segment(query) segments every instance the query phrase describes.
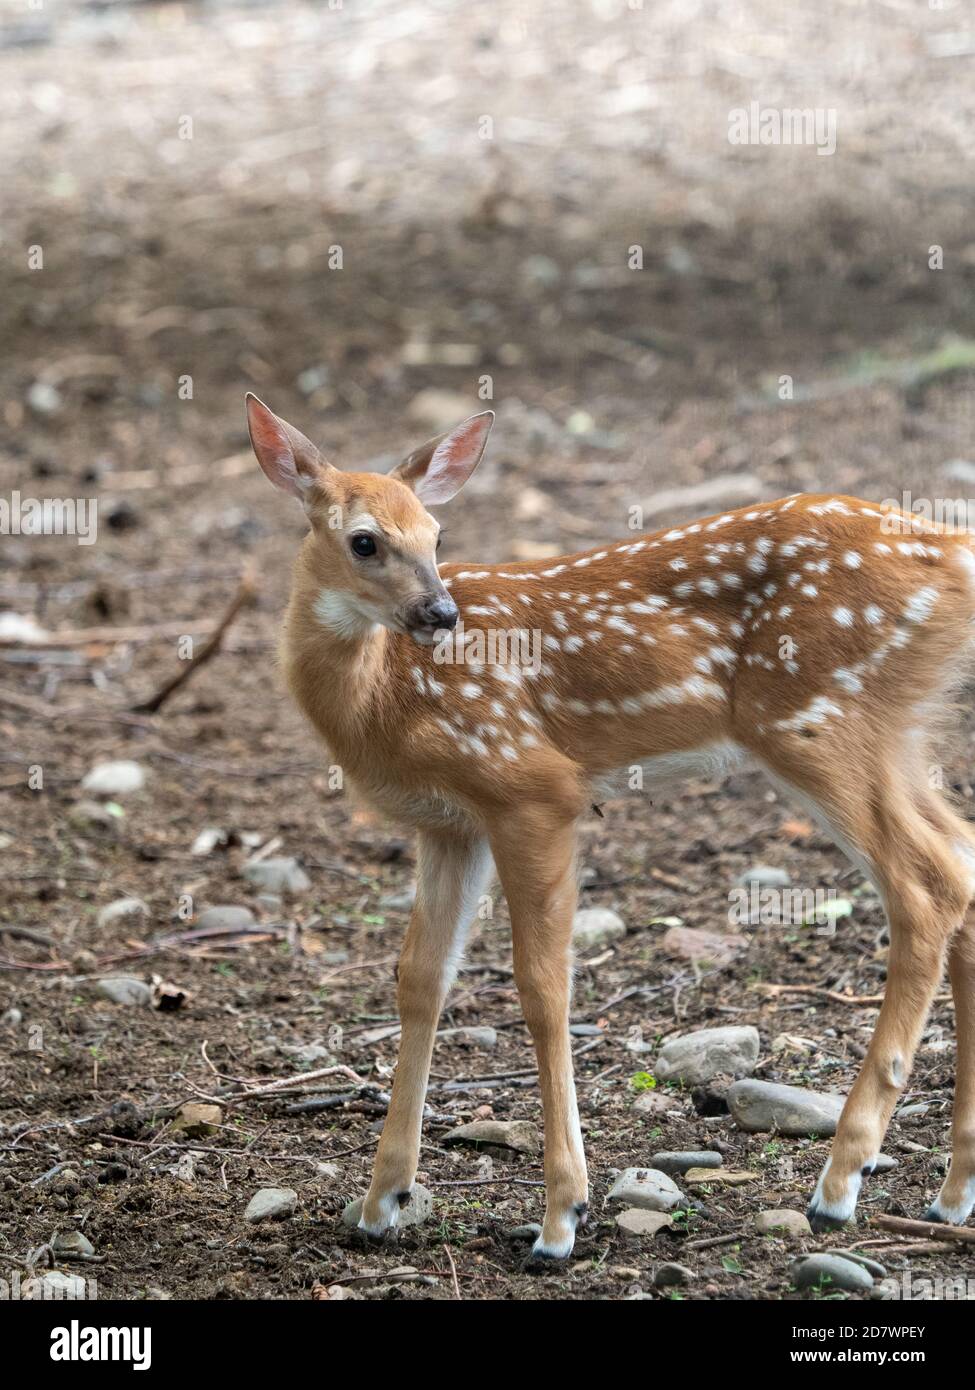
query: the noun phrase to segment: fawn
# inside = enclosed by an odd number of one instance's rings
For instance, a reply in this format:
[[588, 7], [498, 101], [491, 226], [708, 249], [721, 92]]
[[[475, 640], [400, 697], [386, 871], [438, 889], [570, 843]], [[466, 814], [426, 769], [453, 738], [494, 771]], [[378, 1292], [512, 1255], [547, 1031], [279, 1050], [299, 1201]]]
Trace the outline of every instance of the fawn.
[[[817, 1230], [852, 1218], [863, 1175], [872, 1172], [947, 958], [957, 1022], [957, 1077], [951, 1167], [927, 1218], [962, 1224], [975, 1203], [975, 922], [965, 918], [975, 887], [975, 832], [928, 783], [929, 739], [950, 687], [963, 676], [975, 615], [975, 537], [848, 497], [797, 495], [556, 559], [481, 567], [437, 563], [439, 525], [425, 508], [449, 501], [473, 472], [485, 448], [494, 413], [479, 414], [412, 452], [388, 475], [340, 472], [298, 431], [249, 394], [246, 409], [255, 456], [272, 484], [300, 500], [311, 526], [297, 559], [281, 654], [293, 696], [361, 796], [418, 831], [418, 891], [397, 971], [401, 1041], [391, 1100], [359, 1226], [374, 1237], [393, 1227], [416, 1177], [424, 1098], [439, 1015], [463, 949], [465, 932], [495, 864], [510, 910], [516, 983], [537, 1054], [545, 1130], [546, 1217], [533, 1255], [564, 1259], [587, 1212], [587, 1174], [573, 1080], [569, 1022], [576, 824], [606, 777], [636, 763], [653, 779], [748, 755], [815, 817], [881, 893], [890, 927], [888, 983], [877, 1025], [808, 1211]], [[483, 628], [539, 632], [541, 659], [528, 664], [467, 654]]]

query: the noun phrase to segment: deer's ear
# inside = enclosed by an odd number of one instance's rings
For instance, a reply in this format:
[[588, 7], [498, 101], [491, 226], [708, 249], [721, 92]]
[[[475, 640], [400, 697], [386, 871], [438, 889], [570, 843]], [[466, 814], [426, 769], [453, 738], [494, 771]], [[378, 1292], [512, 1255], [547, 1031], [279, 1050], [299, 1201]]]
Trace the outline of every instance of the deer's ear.
[[274, 486], [304, 502], [312, 485], [322, 481], [331, 468], [315, 446], [299, 431], [271, 411], [252, 392], [246, 395], [247, 420], [252, 447], [263, 471]]
[[415, 450], [394, 469], [391, 475], [411, 488], [423, 505], [437, 505], [449, 501], [461, 488], [476, 468], [483, 454], [494, 417], [492, 410], [471, 417], [455, 428], [427, 442]]

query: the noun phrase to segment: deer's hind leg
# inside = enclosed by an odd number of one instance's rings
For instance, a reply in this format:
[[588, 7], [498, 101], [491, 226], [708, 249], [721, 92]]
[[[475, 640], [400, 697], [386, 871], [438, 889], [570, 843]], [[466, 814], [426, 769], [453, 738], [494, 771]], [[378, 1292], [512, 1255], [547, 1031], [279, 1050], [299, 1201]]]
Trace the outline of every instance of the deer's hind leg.
[[[952, 1224], [964, 1224], [975, 1205], [975, 911], [970, 910], [949, 945], [948, 970], [954, 1002], [956, 1034], [956, 1063], [951, 1166], [940, 1190], [924, 1219]], [[975, 868], [975, 830], [938, 798], [931, 796], [922, 809], [964, 860]]]
[[830, 1154], [807, 1212], [814, 1229], [827, 1229], [853, 1217], [863, 1176], [874, 1168], [897, 1098], [908, 1081], [919, 1039], [943, 971], [949, 941], [960, 925], [971, 896], [972, 869], [937, 817], [948, 809], [925, 787], [919, 762], [905, 743], [903, 758], [879, 756], [865, 729], [847, 726], [841, 733], [823, 729], [799, 746], [757, 750], [775, 779], [788, 783], [851, 859], [875, 883], [885, 904], [891, 939], [885, 997], [861, 1071], [845, 1103]]

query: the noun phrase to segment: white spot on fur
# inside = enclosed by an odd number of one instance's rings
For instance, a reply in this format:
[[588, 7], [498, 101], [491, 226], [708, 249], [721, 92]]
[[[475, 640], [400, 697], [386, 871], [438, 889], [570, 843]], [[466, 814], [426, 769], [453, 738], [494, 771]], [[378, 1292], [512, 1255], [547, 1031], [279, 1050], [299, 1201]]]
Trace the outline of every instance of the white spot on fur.
[[930, 615], [939, 596], [938, 591], [932, 587], [928, 586], [911, 595], [904, 608], [903, 615], [907, 621], [917, 624], [925, 622]]
[[847, 692], [854, 694], [861, 692], [863, 688], [863, 682], [854, 671], [844, 668], [839, 668], [833, 672], [833, 679]]
[[842, 717], [842, 709], [824, 696], [816, 696], [808, 706], [788, 718], [777, 721], [774, 727], [789, 731], [800, 731], [814, 725], [822, 724], [830, 717]]

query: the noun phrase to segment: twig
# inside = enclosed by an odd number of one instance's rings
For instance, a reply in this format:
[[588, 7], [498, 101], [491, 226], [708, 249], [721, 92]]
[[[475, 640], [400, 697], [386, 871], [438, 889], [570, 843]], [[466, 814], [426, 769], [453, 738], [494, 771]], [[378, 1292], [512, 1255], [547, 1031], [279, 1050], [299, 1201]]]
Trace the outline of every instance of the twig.
[[455, 1299], [460, 1300], [462, 1296], [460, 1290], [455, 1262], [449, 1245], [445, 1243], [443, 1248], [448, 1260], [450, 1267]]
[[511, 1185], [520, 1185], [534, 1187], [545, 1187], [544, 1179], [531, 1180], [522, 1178], [503, 1176], [494, 1176], [489, 1178], [450, 1180], [427, 1178], [427, 1185], [433, 1187], [455, 1187]]
[[739, 1232], [727, 1235], [713, 1237], [687, 1242], [682, 1248], [687, 1251], [700, 1250], [740, 1241], [747, 1238], [743, 1230]]
[[[820, 987], [804, 985], [790, 985], [770, 983], [758, 983], [752, 987], [773, 997], [783, 994], [809, 994], [829, 999], [834, 1002], [850, 1005], [882, 1005], [885, 995], [847, 995]], [[946, 993], [935, 996], [935, 1002], [949, 1002], [952, 996]]]
[[209, 633], [214, 626], [208, 621], [191, 622], [170, 622], [157, 625], [148, 625], [128, 627], [105, 626], [48, 633], [28, 641], [15, 638], [0, 638], [0, 648], [14, 647], [30, 649], [47, 649], [84, 646], [92, 644], [116, 644]]
[[335, 1066], [280, 1079], [267, 1085], [240, 1092], [229, 1097], [217, 1098], [217, 1103], [226, 1107], [249, 1100], [275, 1094], [286, 1089], [331, 1075], [341, 1074], [346, 1076], [358, 1086], [365, 1087], [368, 1083], [351, 1068], [344, 1065]]
[[134, 713], [156, 713], [170, 697], [177, 690], [190, 678], [197, 669], [208, 661], [219, 651], [225, 634], [243, 609], [254, 604], [257, 591], [256, 577], [249, 569], [244, 571], [236, 593], [229, 606], [206, 642], [189, 660], [182, 663], [177, 673], [161, 686], [153, 696], [130, 707]]
[[961, 1226], [949, 1226], [924, 1221], [885, 1215], [878, 1215], [870, 1219], [870, 1224], [884, 1230], [907, 1236], [912, 1236], [941, 1242], [975, 1244], [975, 1229]]

